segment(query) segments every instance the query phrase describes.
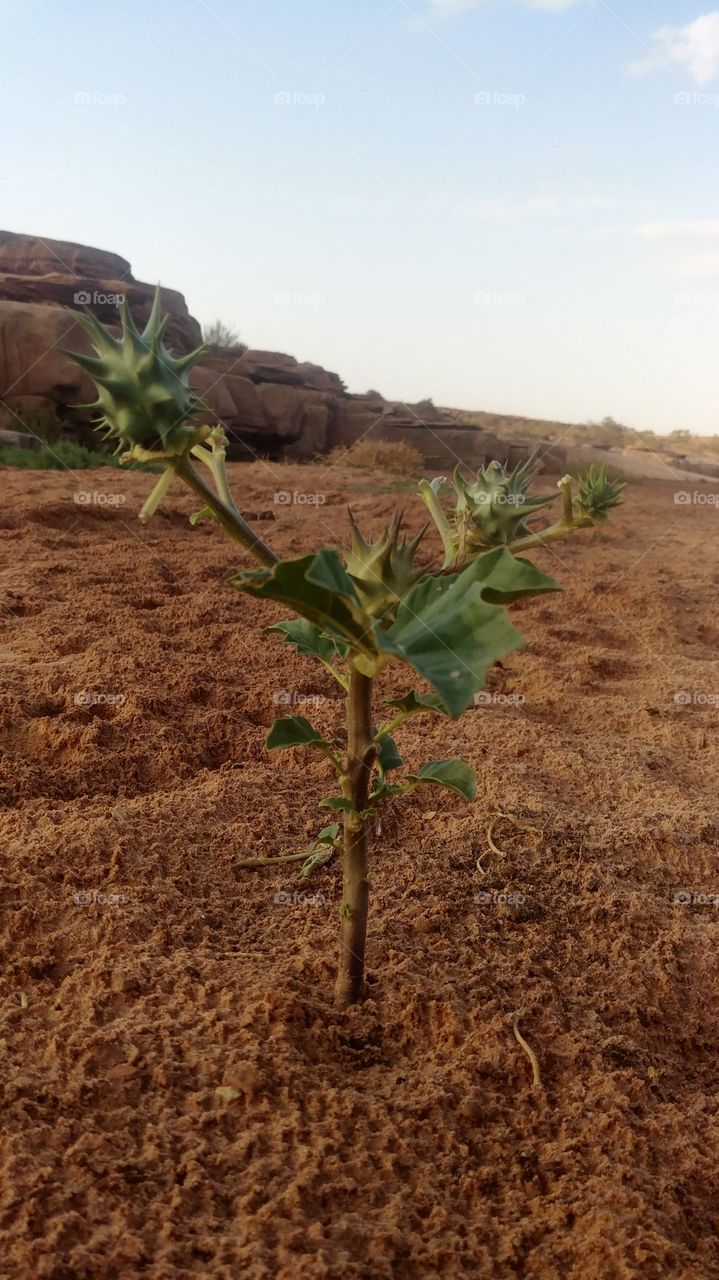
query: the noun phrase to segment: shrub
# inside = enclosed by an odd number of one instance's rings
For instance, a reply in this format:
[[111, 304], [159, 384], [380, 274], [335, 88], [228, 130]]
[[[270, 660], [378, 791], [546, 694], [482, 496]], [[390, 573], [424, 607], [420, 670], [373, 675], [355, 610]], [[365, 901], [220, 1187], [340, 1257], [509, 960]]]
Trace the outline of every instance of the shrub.
[[[533, 530], [533, 519], [559, 495], [529, 496], [532, 474], [525, 465], [510, 473], [495, 462], [469, 478], [458, 467], [449, 486], [443, 479], [420, 481], [420, 493], [442, 537], [444, 566], [424, 567], [417, 558], [423, 532], [405, 538], [397, 515], [376, 541], [367, 540], [352, 518], [349, 548], [326, 547], [283, 561], [251, 529], [232, 494], [226, 473], [224, 432], [197, 425], [188, 406], [187, 373], [193, 357], [176, 362], [163, 346], [158, 296], [146, 329], [140, 335], [125, 304], [120, 348], [91, 314], [81, 318], [96, 347], [97, 358], [75, 357], [96, 381], [105, 429], [126, 446], [125, 460], [161, 462], [164, 470], [140, 514], [149, 519], [177, 476], [202, 500], [193, 522], [207, 514], [258, 561], [258, 567], [236, 573], [230, 584], [254, 598], [283, 603], [294, 615], [265, 629], [265, 634], [279, 635], [301, 655], [319, 662], [340, 686], [346, 697], [346, 733], [327, 740], [304, 716], [284, 716], [273, 724], [266, 741], [267, 751], [300, 748], [321, 752], [331, 764], [338, 785], [319, 805], [335, 816], [301, 855], [305, 876], [342, 846], [342, 893], [336, 1003], [341, 1009], [363, 997], [369, 893], [370, 832], [376, 828], [378, 809], [419, 787], [440, 786], [472, 801], [476, 793], [476, 775], [462, 759], [431, 760], [415, 771], [407, 771], [394, 735], [407, 719], [422, 714], [458, 719], [472, 704], [494, 662], [523, 643], [508, 619], [508, 606], [522, 598], [559, 590], [557, 583], [515, 552], [552, 542], [602, 522], [619, 500], [619, 489], [596, 467], [580, 481], [576, 498], [568, 475], [561, 481], [562, 515], [548, 530]], [[388, 664], [399, 664], [426, 683], [429, 693], [410, 688], [400, 698], [383, 698], [384, 714], [378, 704], [378, 685]], [[210, 484], [197, 468], [196, 461], [209, 471]]]
[[380, 470], [393, 475], [420, 475], [424, 468], [424, 458], [420, 452], [404, 441], [394, 441], [363, 439], [348, 447], [338, 447], [321, 459], [329, 465], [339, 464], [362, 469]]

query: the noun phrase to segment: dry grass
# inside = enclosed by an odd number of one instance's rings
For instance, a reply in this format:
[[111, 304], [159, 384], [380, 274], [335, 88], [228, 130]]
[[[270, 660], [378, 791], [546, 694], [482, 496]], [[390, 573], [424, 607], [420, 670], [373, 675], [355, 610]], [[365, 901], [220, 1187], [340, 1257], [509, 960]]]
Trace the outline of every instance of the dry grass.
[[396, 476], [421, 474], [424, 469], [424, 460], [422, 454], [407, 443], [368, 439], [359, 441], [349, 447], [340, 447], [333, 450], [321, 460], [329, 465], [339, 464], [364, 469], [379, 469]]

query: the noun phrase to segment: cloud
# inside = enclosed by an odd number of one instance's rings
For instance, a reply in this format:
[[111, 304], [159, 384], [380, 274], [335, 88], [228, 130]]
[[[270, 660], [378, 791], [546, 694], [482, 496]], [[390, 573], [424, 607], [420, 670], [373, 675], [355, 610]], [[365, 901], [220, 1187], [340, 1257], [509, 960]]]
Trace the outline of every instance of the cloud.
[[719, 253], [687, 256], [673, 260], [668, 266], [669, 274], [674, 277], [685, 279], [706, 280], [711, 280], [719, 278]]
[[671, 68], [685, 68], [697, 84], [702, 85], [712, 81], [719, 73], [719, 10], [701, 16], [684, 27], [664, 26], [652, 35], [652, 51], [648, 58], [630, 65], [629, 73], [638, 76], [656, 70]]
[[719, 220], [708, 220], [704, 221], [684, 221], [647, 223], [638, 227], [637, 232], [642, 239], [657, 241], [693, 240], [699, 239], [703, 240], [719, 238]]

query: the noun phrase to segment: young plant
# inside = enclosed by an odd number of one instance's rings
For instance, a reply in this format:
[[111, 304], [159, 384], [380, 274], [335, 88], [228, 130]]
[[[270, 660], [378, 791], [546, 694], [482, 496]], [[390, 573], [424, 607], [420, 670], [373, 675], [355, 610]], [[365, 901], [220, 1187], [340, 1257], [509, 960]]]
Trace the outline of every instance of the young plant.
[[[588, 475], [574, 500], [570, 478], [563, 479], [564, 515], [552, 529], [533, 535], [526, 520], [551, 500], [528, 497], [529, 471], [521, 468], [510, 474], [494, 463], [469, 481], [458, 468], [452, 483], [458, 499], [454, 513], [446, 514], [438, 499], [442, 481], [421, 481], [420, 490], [446, 547], [444, 566], [436, 571], [417, 560], [425, 529], [405, 540], [398, 515], [374, 542], [365, 537], [352, 517], [349, 548], [326, 547], [283, 561], [248, 526], [229, 488], [223, 431], [195, 425], [196, 404], [187, 385], [187, 373], [201, 351], [176, 362], [164, 346], [158, 293], [146, 330], [139, 334], [126, 307], [122, 311], [122, 333], [116, 340], [90, 315], [81, 319], [97, 350], [97, 358], [75, 357], [96, 383], [105, 431], [125, 448], [120, 461], [160, 461], [164, 469], [140, 515], [150, 518], [176, 475], [203, 501], [193, 521], [210, 515], [260, 563], [258, 567], [237, 572], [230, 582], [254, 598], [282, 603], [296, 616], [265, 628], [322, 665], [343, 689], [347, 705], [343, 746], [324, 737], [304, 716], [285, 716], [274, 723], [265, 742], [269, 751], [301, 747], [323, 753], [332, 766], [338, 787], [319, 803], [342, 821], [342, 893], [336, 1003], [341, 1009], [363, 997], [369, 888], [370, 833], [382, 806], [420, 787], [440, 786], [472, 801], [477, 791], [473, 769], [457, 757], [430, 761], [414, 772], [406, 771], [394, 734], [407, 719], [421, 714], [459, 718], [473, 703], [493, 663], [524, 643], [508, 618], [507, 607], [517, 599], [559, 590], [556, 581], [513, 553], [599, 522], [618, 501], [618, 491], [600, 472]], [[385, 721], [379, 716], [377, 686], [389, 664], [402, 664], [429, 687], [429, 692], [410, 688], [401, 698], [385, 698]], [[338, 821], [324, 828], [304, 853], [304, 876], [329, 859], [339, 839]], [[197, 472], [196, 461], [208, 468], [210, 484]], [[499, 502], [499, 494], [512, 495], [516, 502]]]

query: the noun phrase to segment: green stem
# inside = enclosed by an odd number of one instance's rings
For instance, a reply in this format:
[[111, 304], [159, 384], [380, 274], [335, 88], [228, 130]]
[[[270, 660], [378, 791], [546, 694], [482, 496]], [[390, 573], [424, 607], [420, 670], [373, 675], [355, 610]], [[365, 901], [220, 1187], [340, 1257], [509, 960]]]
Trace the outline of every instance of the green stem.
[[228, 506], [204, 481], [187, 457], [180, 457], [172, 464], [179, 477], [200, 497], [204, 505], [210, 508], [225, 531], [236, 541], [249, 551], [266, 567], [271, 567], [279, 561], [275, 554], [253, 530], [234, 506]]
[[448, 520], [437, 495], [428, 480], [421, 480], [418, 486], [419, 496], [428, 510], [436, 526], [441, 538], [445, 553], [443, 568], [447, 569], [454, 561], [457, 549], [453, 532]]
[[175, 476], [175, 468], [171, 465], [167, 465], [143, 505], [139, 514], [139, 518], [144, 521], [152, 517], [165, 496]]
[[528, 535], [510, 544], [508, 548], [513, 554], [549, 544], [566, 538], [581, 528], [594, 527], [594, 522], [588, 517], [580, 517], [574, 519], [572, 524], [568, 524], [564, 518], [553, 526], [537, 533]]
[[352, 801], [354, 811], [344, 814], [343, 883], [338, 973], [335, 990], [335, 1005], [342, 1009], [360, 1000], [364, 994], [365, 958], [369, 892], [368, 865], [368, 847], [369, 821], [358, 816], [367, 807], [372, 769], [376, 755], [372, 729], [372, 678], [362, 674], [351, 665], [347, 709], [348, 753], [343, 789], [344, 796]]

